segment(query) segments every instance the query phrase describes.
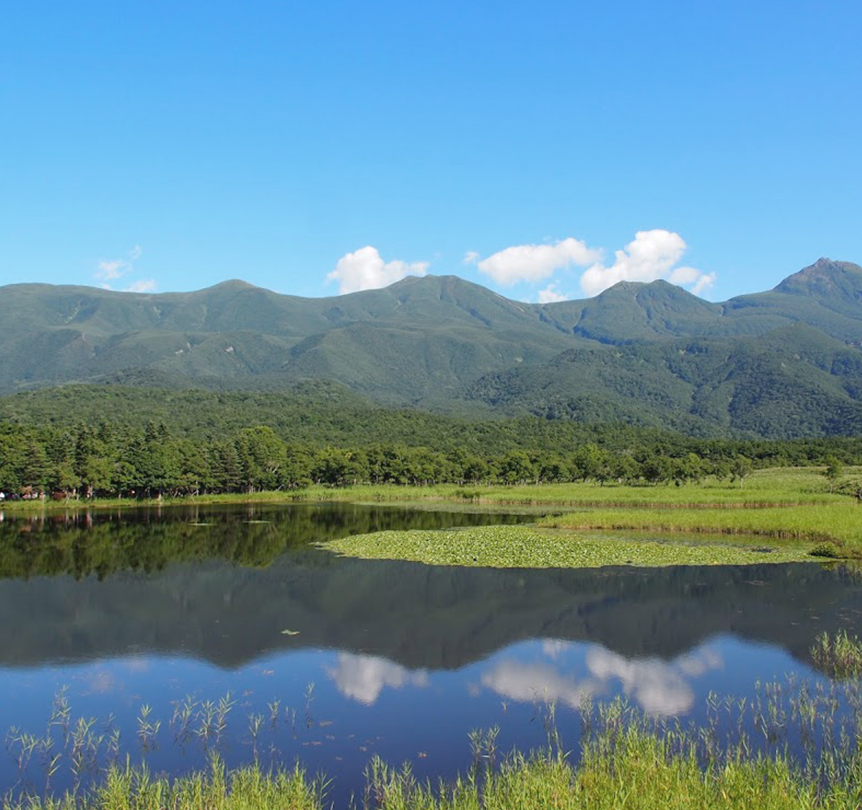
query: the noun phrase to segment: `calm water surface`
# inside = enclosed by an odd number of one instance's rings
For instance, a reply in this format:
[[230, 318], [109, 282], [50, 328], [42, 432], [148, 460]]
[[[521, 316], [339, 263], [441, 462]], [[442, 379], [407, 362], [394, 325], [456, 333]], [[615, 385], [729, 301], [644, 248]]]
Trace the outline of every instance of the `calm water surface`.
[[[341, 559], [312, 547], [314, 541], [381, 529], [464, 526], [529, 520], [523, 516], [413, 511], [401, 508], [303, 504], [283, 507], [178, 508], [38, 520], [6, 518], [0, 527], [0, 716], [3, 728], [55, 738], [52, 754], [63, 753], [52, 788], [87, 782], [113, 756], [147, 762], [153, 770], [179, 773], [206, 765], [210, 750], [218, 750], [230, 766], [253, 761], [292, 764], [296, 759], [335, 778], [328, 796], [341, 806], [364, 786], [363, 770], [375, 753], [394, 764], [409, 760], [418, 775], [449, 778], [470, 765], [469, 731], [499, 725], [501, 750], [543, 745], [547, 701], [555, 701], [562, 740], [578, 740], [578, 706], [586, 694], [596, 701], [624, 695], [651, 715], [697, 721], [704, 719], [708, 692], [750, 697], [756, 681], [782, 680], [789, 673], [823, 680], [811, 668], [808, 651], [818, 632], [857, 627], [862, 612], [862, 583], [842, 569], [809, 564], [779, 566], [576, 570], [506, 570], [442, 568], [409, 563]], [[16, 762], [23, 745], [13, 732], [0, 765], [2, 790], [45, 787], [44, 755], [36, 748], [26, 764]], [[224, 726], [218, 731], [221, 700]]]

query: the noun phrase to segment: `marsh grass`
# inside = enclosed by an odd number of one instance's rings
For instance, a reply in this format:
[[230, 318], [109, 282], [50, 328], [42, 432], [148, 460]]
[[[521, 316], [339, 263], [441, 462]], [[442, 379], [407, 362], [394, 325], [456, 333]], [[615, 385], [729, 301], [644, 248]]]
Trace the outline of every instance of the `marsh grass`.
[[187, 810], [274, 810], [321, 810], [325, 803], [326, 782], [319, 778], [309, 778], [304, 770], [298, 766], [291, 770], [265, 771], [255, 765], [228, 772], [218, 757], [213, 756], [209, 771], [201, 771], [186, 777], [174, 779], [152, 775], [147, 767], [113, 766], [107, 771], [102, 782], [88, 793], [67, 793], [61, 797], [29, 797], [17, 800], [3, 800], [3, 810], [80, 810], [87, 808], [106, 810]]
[[[835, 486], [831, 492], [820, 467], [774, 468], [754, 471], [745, 478], [744, 484], [711, 478], [681, 486], [662, 484], [657, 485], [580, 482], [563, 484], [491, 485], [468, 485], [447, 484], [426, 486], [396, 485], [362, 485], [338, 487], [315, 485], [296, 490], [190, 496], [145, 500], [121, 499], [97, 499], [86, 501], [7, 501], [2, 508], [11, 514], [31, 514], [45, 512], [66, 512], [84, 509], [121, 509], [149, 506], [315, 502], [468, 504], [474, 506], [552, 506], [566, 508], [612, 506], [663, 509], [708, 507], [734, 509], [758, 508], [768, 506], [847, 502], [853, 494]], [[848, 468], [847, 472], [862, 476], [862, 468]]]
[[856, 636], [851, 636], [845, 631], [840, 631], [833, 636], [823, 632], [817, 637], [811, 650], [811, 654], [816, 666], [831, 677], [836, 678], [862, 678], [862, 641]]
[[[862, 686], [858, 679], [813, 683], [793, 678], [758, 686], [750, 700], [709, 695], [705, 722], [699, 726], [649, 716], [622, 699], [596, 705], [585, 699], [581, 705], [580, 742], [569, 752], [557, 727], [554, 704], [545, 704], [543, 716], [548, 737], [545, 748], [528, 754], [515, 751], [503, 755], [498, 748], [496, 728], [470, 734], [471, 763], [456, 780], [433, 783], [417, 778], [409, 762], [395, 767], [374, 756], [367, 765], [365, 789], [353, 806], [376, 810], [520, 810], [524, 808], [558, 808], [564, 810], [645, 810], [655, 808], [722, 810], [816, 810], [848, 810], [862, 803], [862, 757], [859, 750]], [[258, 763], [229, 772], [215, 752], [208, 769], [178, 778], [151, 774], [147, 767], [111, 764], [91, 790], [69, 792], [53, 799], [49, 793], [4, 800], [3, 810], [234, 810], [270, 809], [321, 810], [327, 807], [327, 780], [309, 777], [301, 766], [266, 770]]]
[[[809, 544], [809, 552], [817, 549], [819, 555], [840, 558], [856, 558], [862, 556], [862, 510], [856, 503], [844, 501], [839, 503], [769, 507], [753, 510], [697, 509], [681, 509], [670, 511], [599, 509], [548, 517], [539, 521], [539, 526], [573, 530], [599, 529], [649, 531], [670, 533], [703, 533], [752, 536], [780, 541], [793, 541]], [[825, 548], [829, 548], [829, 554], [822, 554]]]

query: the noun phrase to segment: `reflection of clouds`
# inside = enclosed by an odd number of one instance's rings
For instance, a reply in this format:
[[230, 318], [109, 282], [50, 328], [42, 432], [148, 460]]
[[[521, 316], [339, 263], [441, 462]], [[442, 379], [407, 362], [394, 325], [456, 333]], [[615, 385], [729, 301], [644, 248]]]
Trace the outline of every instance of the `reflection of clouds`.
[[337, 688], [342, 695], [368, 705], [374, 704], [384, 687], [399, 688], [408, 685], [423, 687], [429, 682], [426, 670], [411, 671], [401, 666], [379, 657], [346, 653], [339, 653], [337, 666], [328, 670], [328, 674], [335, 682]]
[[589, 650], [586, 663], [590, 672], [605, 682], [615, 678], [621, 681], [626, 695], [631, 697], [649, 714], [670, 716], [686, 712], [690, 709], [694, 701], [694, 694], [692, 688], [675, 667], [657, 659], [639, 660], [630, 660], [604, 649], [596, 648]]
[[571, 642], [564, 641], [559, 639], [544, 639], [542, 642], [542, 652], [548, 657], [554, 660], [558, 659], [561, 654], [571, 646]]
[[[560, 665], [549, 663], [526, 663], [512, 659], [500, 661], [482, 675], [482, 685], [503, 697], [515, 701], [557, 700], [577, 709], [585, 696], [594, 696], [610, 690], [612, 681], [620, 681], [625, 694], [651, 715], [672, 716], [690, 711], [694, 701], [694, 692], [688, 680], [723, 666], [723, 659], [715, 651], [708, 648], [689, 653], [669, 662], [658, 659], [629, 659], [598, 646], [589, 648], [586, 658], [587, 677], [580, 679], [562, 671]], [[565, 642], [547, 640], [542, 643], [542, 652], [554, 661], [571, 645]]]
[[683, 655], [676, 659], [675, 663], [682, 673], [691, 677], [698, 677], [710, 670], [722, 668], [724, 663], [722, 658], [716, 651], [706, 648], [696, 652]]
[[599, 686], [596, 682], [587, 680], [579, 682], [572, 678], [564, 676], [552, 665], [543, 663], [535, 664], [527, 664], [513, 660], [503, 660], [481, 676], [482, 684], [502, 697], [523, 702], [531, 702], [536, 700], [551, 701], [560, 701], [574, 708], [578, 708], [585, 696], [592, 696], [597, 693]]

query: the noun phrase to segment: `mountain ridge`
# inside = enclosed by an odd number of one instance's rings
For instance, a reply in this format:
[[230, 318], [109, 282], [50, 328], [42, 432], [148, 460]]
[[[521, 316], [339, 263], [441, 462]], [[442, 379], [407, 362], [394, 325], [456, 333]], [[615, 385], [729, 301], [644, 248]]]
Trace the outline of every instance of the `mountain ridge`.
[[[470, 412], [542, 413], [551, 418], [614, 417], [694, 432], [740, 430], [768, 435], [798, 435], [808, 429], [818, 435], [861, 430], [862, 376], [858, 372], [862, 334], [862, 267], [824, 258], [783, 279], [775, 288], [713, 304], [665, 281], [619, 283], [592, 298], [544, 304], [518, 302], [454, 275], [407, 277], [386, 288], [318, 298], [283, 295], [234, 278], [192, 293], [125, 293], [73, 285], [17, 284], [0, 287], [0, 393], [73, 383], [160, 380], [171, 387], [276, 390], [308, 379], [330, 379], [384, 404]], [[785, 391], [785, 402], [800, 400], [782, 424], [756, 390], [760, 384]], [[828, 414], [816, 419], [804, 415], [805, 403]], [[722, 380], [713, 364], [721, 357], [729, 365]], [[775, 349], [758, 353], [758, 341]]]

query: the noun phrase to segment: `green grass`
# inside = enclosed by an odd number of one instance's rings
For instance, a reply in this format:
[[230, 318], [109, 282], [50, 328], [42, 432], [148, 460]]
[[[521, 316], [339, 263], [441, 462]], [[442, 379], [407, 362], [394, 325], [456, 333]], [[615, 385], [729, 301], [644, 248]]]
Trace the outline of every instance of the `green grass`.
[[[556, 725], [553, 704], [546, 704], [544, 719], [549, 736], [546, 748], [528, 755], [515, 751], [501, 757], [497, 747], [497, 729], [470, 733], [473, 762], [456, 780], [437, 784], [417, 780], [409, 763], [394, 768], [375, 756], [367, 766], [365, 793], [354, 806], [382, 810], [531, 810], [536, 807], [563, 810], [750, 810], [852, 810], [862, 803], [862, 754], [859, 749], [860, 681], [833, 684], [821, 693], [804, 683], [788, 680], [789, 688], [777, 683], [766, 685], [751, 702], [708, 697], [706, 723], [700, 728], [679, 726], [650, 718], [620, 699], [594, 709], [588, 702], [581, 709], [580, 759], [576, 762], [566, 753]], [[33, 795], [2, 800], [3, 810], [266, 810], [322, 810], [330, 806], [323, 779], [310, 779], [301, 767], [268, 773], [255, 764], [229, 773], [215, 756], [209, 771], [176, 778], [152, 775], [145, 767], [110, 767], [94, 788], [55, 798]], [[826, 709], [837, 700], [855, 707], [850, 714], [836, 718]], [[800, 740], [801, 749], [795, 758], [786, 752], [789, 740]]]
[[248, 766], [228, 773], [218, 759], [214, 758], [209, 772], [197, 772], [187, 777], [176, 779], [153, 775], [145, 768], [110, 768], [99, 786], [87, 794], [66, 794], [61, 797], [30, 797], [17, 801], [3, 800], [3, 810], [149, 810], [270, 810], [321, 810], [324, 806], [325, 783], [311, 778], [298, 766], [291, 770], [267, 773], [255, 766]]
[[779, 542], [781, 548], [787, 543], [808, 544], [810, 550], [816, 549], [823, 557], [852, 558], [862, 556], [862, 507], [846, 499], [844, 502], [734, 510], [708, 508], [667, 510], [631, 509], [595, 509], [544, 518], [539, 522], [542, 527], [573, 530], [598, 529], [668, 533], [704, 533], [747, 536]]
[[[845, 494], [831, 492], [820, 468], [777, 468], [755, 471], [746, 477], [743, 486], [724, 480], [708, 479], [699, 483], [677, 487], [672, 485], [631, 485], [583, 483], [506, 486], [461, 486], [452, 484], [429, 486], [363, 485], [336, 488], [316, 484], [300, 490], [221, 494], [142, 500], [108, 498], [85, 501], [19, 501], [2, 503], [2, 509], [10, 514], [49, 511], [65, 511], [78, 508], [113, 509], [139, 506], [205, 504], [319, 502], [386, 503], [466, 505], [487, 507], [516, 506], [548, 507], [570, 509], [593, 507], [650, 508], [660, 509], [705, 508], [747, 509], [774, 506], [850, 503], [851, 499]], [[861, 468], [848, 468], [847, 474], [862, 475]]]
[[590, 568], [614, 565], [655, 566], [682, 565], [728, 565], [782, 563], [812, 560], [810, 544], [792, 542], [751, 545], [728, 542], [721, 538], [686, 538], [673, 542], [649, 539], [545, 530], [521, 526], [495, 526], [452, 530], [387, 531], [347, 537], [321, 544], [321, 547], [341, 555], [369, 559], [407, 560], [433, 565], [496, 567], [503, 568], [536, 568], [557, 567]]
[[[425, 487], [382, 485], [378, 486], [364, 485], [339, 489], [314, 486], [302, 491], [301, 497], [313, 500], [347, 500], [356, 502], [405, 501], [442, 501], [487, 504], [544, 505], [567, 508], [620, 505], [625, 507], [672, 508], [696, 507], [761, 508], [771, 505], [793, 505], [823, 503], [847, 503], [849, 499], [847, 495], [829, 491], [829, 485], [819, 468], [776, 468], [756, 471], [746, 477], [743, 485], [725, 480], [708, 479], [699, 483], [681, 486], [665, 485], [633, 485], [582, 483], [527, 485], [511, 486], [441, 485]], [[859, 472], [855, 467], [847, 472]]]
[[812, 657], [816, 665], [831, 677], [838, 678], [862, 678], [862, 641], [856, 636], [850, 637], [846, 631], [840, 631], [833, 636], [824, 632], [818, 636], [811, 650]]
[[[345, 538], [325, 547], [340, 554], [371, 559], [403, 559], [433, 564], [508, 567], [591, 567], [628, 564], [638, 566], [773, 563], [819, 558], [862, 559], [862, 508], [849, 495], [828, 491], [829, 485], [818, 468], [785, 468], [758, 471], [747, 476], [743, 484], [712, 480], [689, 486], [634, 486], [582, 484], [502, 487], [460, 487], [452, 485], [427, 487], [371, 486], [336, 488], [313, 486], [301, 491], [206, 496], [149, 502], [107, 500], [85, 504], [89, 508], [143, 505], [319, 502], [394, 503], [420, 508], [465, 509], [487, 511], [535, 511], [540, 518], [536, 528], [506, 527], [437, 532], [399, 532]], [[77, 505], [17, 503], [2, 507], [12, 513], [54, 509], [67, 510]]]

